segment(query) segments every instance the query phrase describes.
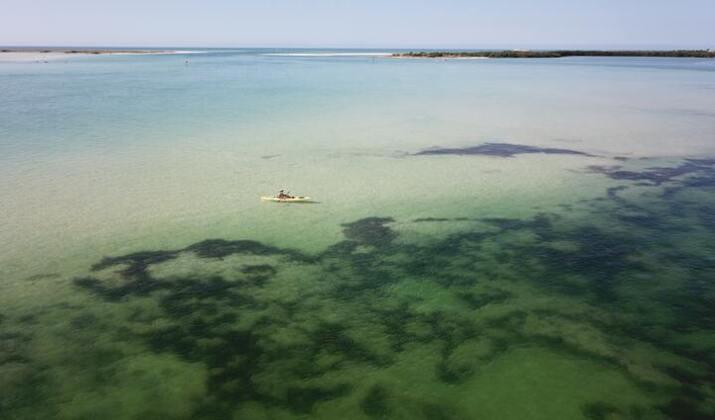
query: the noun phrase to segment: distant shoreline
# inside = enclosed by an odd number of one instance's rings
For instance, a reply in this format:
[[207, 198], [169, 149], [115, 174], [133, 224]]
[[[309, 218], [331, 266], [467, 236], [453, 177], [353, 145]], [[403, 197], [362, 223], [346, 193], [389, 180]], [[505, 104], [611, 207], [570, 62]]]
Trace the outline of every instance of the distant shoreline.
[[0, 47], [0, 62], [42, 62], [59, 61], [72, 58], [105, 55], [165, 55], [186, 53], [190, 53], [193, 51], [163, 50], [129, 49], [111, 49], [67, 48], [16, 48]]
[[715, 51], [708, 50], [512, 50], [490, 51], [416, 51], [399, 53], [395, 53], [390, 57], [397, 58], [446, 58], [450, 59], [469, 58], [552, 58], [575, 57], [659, 57], [682, 58], [715, 58]]
[[89, 54], [93, 55], [106, 54], [149, 54], [174, 53], [177, 51], [171, 50], [157, 50], [135, 49], [95, 49], [73, 48], [0, 48], [0, 53], [33, 53], [42, 54], [53, 53], [76, 54]]

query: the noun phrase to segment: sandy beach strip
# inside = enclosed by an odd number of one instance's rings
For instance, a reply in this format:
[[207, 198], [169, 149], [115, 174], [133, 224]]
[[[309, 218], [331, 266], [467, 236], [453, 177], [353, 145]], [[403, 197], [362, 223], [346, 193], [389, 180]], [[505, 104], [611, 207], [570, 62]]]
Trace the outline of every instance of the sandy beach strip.
[[87, 56], [91, 54], [69, 54], [62, 52], [50, 52], [46, 53], [40, 52], [0, 52], [0, 62], [41, 62], [54, 61], [81, 56]]
[[45, 62], [82, 57], [112, 55], [157, 55], [190, 54], [199, 53], [203, 51], [176, 51], [172, 50], [163, 51], [139, 50], [135, 51], [127, 50], [122, 51], [100, 50], [89, 50], [85, 51], [79, 50], [69, 50], [65, 51], [61, 50], [43, 51], [17, 50], [4, 50], [0, 52], [0, 62]]
[[395, 55], [391, 54], [388, 58], [394, 59], [417, 60], [427, 59], [436, 60], [488, 60], [493, 59], [490, 57], [483, 56], [465, 57], [450, 56], [438, 57], [421, 57], [411, 56]]
[[278, 52], [276, 53], [265, 53], [261, 55], [268, 56], [295, 57], [385, 57], [392, 56], [393, 53], [389, 52]]

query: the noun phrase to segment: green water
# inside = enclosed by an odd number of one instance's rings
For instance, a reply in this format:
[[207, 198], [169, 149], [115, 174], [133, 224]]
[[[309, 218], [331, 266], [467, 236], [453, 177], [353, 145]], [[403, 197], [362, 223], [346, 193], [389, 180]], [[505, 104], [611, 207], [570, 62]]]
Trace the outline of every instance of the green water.
[[[613, 418], [708, 418], [715, 408], [712, 375], [715, 358], [713, 255], [715, 165], [711, 162], [665, 188], [630, 186], [559, 212], [547, 212], [524, 219], [412, 220], [372, 217], [342, 225], [343, 239], [316, 255], [248, 240], [207, 240], [176, 250], [152, 250], [99, 260], [86, 275], [73, 279], [74, 292], [50, 305], [35, 307], [29, 302], [3, 314], [3, 408], [16, 418], [94, 418], [105, 415], [118, 418], [185, 417], [208, 418], [289, 418], [303, 416], [319, 418]], [[459, 225], [458, 232], [433, 241], [404, 239], [401, 231], [420, 224]], [[26, 279], [27, 288], [60, 280], [49, 276]]]
[[[0, 101], [6, 111], [1, 175], [2, 209], [7, 216], [0, 224], [0, 417], [16, 419], [282, 418], [429, 419], [703, 419], [715, 417], [715, 162], [709, 159], [713, 132], [711, 87], [715, 72], [701, 62], [618, 60], [549, 62], [449, 63], [375, 62], [369, 58], [296, 58], [214, 52], [191, 60], [200, 69], [190, 75], [170, 58], [97, 58], [32, 67], [28, 64], [0, 64], [0, 81], [14, 96]], [[76, 127], [89, 105], [51, 82], [57, 78], [99, 94], [101, 83], [119, 75], [170, 97], [207, 97], [205, 114], [190, 112], [196, 104], [170, 102], [160, 111], [159, 98], [131, 101], [110, 86], [92, 112], [98, 122]], [[463, 148], [488, 141], [501, 132], [508, 143], [565, 148], [591, 155], [524, 153], [508, 157], [476, 155], [413, 155], [432, 144]], [[277, 205], [256, 199], [289, 182], [292, 190], [315, 197], [317, 204]], [[598, 98], [584, 93], [612, 82], [648, 96], [652, 110], [643, 112], [644, 99], [603, 91]], [[248, 103], [205, 81], [216, 76], [233, 89], [261, 78]], [[511, 112], [508, 118], [474, 117], [488, 103]], [[565, 120], [535, 118], [578, 103]], [[444, 77], [419, 94], [412, 85], [437, 75]], [[58, 96], [33, 114], [47, 89]], [[25, 95], [18, 82], [20, 73], [32, 75]], [[31, 116], [46, 115], [44, 122], [33, 128]], [[275, 124], [262, 112], [274, 108]], [[117, 122], [108, 117], [120, 111], [126, 116]], [[473, 137], [474, 118], [484, 123]], [[596, 133], [587, 128], [613, 121]], [[143, 126], [153, 114], [157, 126]], [[384, 91], [384, 102], [370, 97]]]

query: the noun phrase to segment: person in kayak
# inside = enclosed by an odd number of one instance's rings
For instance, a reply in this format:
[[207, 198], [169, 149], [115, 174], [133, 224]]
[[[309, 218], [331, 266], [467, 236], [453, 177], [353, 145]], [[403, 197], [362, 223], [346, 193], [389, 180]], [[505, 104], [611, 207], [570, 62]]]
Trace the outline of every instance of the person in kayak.
[[277, 196], [278, 199], [288, 199], [295, 198], [286, 192], [283, 191], [285, 190], [280, 190], [279, 194]]

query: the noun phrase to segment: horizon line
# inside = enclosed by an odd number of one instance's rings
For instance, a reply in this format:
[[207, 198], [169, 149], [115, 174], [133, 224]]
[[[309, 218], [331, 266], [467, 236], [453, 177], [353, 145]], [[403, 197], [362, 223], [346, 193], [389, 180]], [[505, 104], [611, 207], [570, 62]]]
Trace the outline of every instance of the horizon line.
[[173, 45], [167, 44], [122, 45], [116, 44], [111, 45], [89, 44], [0, 44], [0, 48], [103, 48], [112, 49], [117, 48], [174, 49], [178, 48], [187, 49], [352, 49], [357, 50], [374, 49], [400, 50], [405, 49], [430, 49], [443, 50], [448, 49], [471, 50], [494, 50], [531, 49], [542, 50], [551, 49], [591, 49], [608, 50], [639, 49], [662, 50], [710, 50], [715, 49], [715, 44], [710, 47], [704, 46], [687, 46], [676, 44], [559, 44], [544, 45], [512, 44], [499, 46], [491, 45], [476, 46], [472, 45], [402, 45], [385, 46], [369, 45], [360, 46], [352, 45], [335, 45], [325, 44], [303, 45], [278, 44], [228, 45], [185, 45], [177, 44]]

